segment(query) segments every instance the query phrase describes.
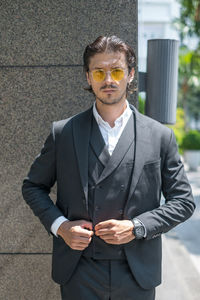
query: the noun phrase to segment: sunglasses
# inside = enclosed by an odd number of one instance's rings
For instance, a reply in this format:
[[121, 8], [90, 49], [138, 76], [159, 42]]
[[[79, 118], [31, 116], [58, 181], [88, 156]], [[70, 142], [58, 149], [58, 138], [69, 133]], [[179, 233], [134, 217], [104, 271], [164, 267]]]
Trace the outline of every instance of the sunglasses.
[[106, 72], [104, 70], [100, 69], [95, 70], [91, 71], [93, 79], [97, 82], [101, 82], [105, 80], [106, 76], [107, 73], [109, 72], [111, 76], [111, 78], [115, 81], [119, 81], [123, 79], [125, 74], [123, 69], [117, 68], [110, 71]]

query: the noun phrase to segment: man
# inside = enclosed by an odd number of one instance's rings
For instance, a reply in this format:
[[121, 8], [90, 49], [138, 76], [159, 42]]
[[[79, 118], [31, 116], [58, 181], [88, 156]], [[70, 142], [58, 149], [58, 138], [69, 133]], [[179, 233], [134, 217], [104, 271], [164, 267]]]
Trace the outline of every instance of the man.
[[[133, 50], [125, 43], [115, 36], [107, 37], [100, 36], [91, 44], [86, 47], [84, 54], [84, 66], [88, 83], [95, 96], [95, 102], [92, 108], [68, 119], [53, 123], [52, 130], [44, 145], [40, 155], [35, 160], [23, 185], [23, 196], [32, 209], [35, 215], [39, 217], [48, 232], [53, 234], [53, 258], [52, 275], [54, 280], [61, 285], [62, 299], [89, 300], [103, 299], [126, 300], [155, 300], [155, 287], [161, 283], [161, 234], [168, 231], [191, 216], [195, 208], [190, 187], [178, 154], [174, 135], [172, 130], [141, 114], [127, 102], [127, 95], [134, 77], [135, 56]], [[49, 196], [50, 190], [57, 181], [57, 201], [55, 206]], [[165, 198], [165, 204], [160, 205], [161, 191]]]

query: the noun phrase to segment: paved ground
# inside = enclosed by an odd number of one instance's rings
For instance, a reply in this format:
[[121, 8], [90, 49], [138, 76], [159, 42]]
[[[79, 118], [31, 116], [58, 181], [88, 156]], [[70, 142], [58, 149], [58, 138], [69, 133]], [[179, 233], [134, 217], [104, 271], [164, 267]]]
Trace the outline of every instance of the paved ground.
[[156, 300], [200, 300], [200, 169], [196, 172], [187, 172], [189, 180], [191, 184], [197, 207], [193, 216], [184, 223], [178, 226], [168, 233], [163, 236], [163, 284], [157, 288], [157, 293]]

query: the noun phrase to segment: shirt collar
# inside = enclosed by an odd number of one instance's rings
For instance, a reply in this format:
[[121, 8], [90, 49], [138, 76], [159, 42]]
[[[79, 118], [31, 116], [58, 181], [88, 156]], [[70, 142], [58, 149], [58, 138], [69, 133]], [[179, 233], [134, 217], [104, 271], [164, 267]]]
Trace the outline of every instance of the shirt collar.
[[[132, 111], [129, 105], [129, 103], [126, 99], [126, 108], [122, 114], [115, 120], [115, 126], [113, 127], [122, 127], [123, 125], [129, 118], [132, 113]], [[96, 103], [94, 101], [93, 108], [93, 114], [98, 125], [102, 126], [106, 126], [107, 128], [111, 128], [108, 122], [104, 121], [97, 111], [96, 107]]]

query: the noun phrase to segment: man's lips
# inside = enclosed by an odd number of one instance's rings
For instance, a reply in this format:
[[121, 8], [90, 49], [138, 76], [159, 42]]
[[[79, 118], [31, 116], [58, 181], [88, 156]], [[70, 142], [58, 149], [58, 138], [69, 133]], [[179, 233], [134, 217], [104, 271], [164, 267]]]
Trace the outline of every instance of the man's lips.
[[113, 86], [112, 84], [110, 85], [105, 85], [101, 87], [101, 91], [105, 93], [112, 93], [116, 91], [117, 89], [117, 85], [116, 87], [113, 83]]
[[106, 89], [102, 91], [106, 93], [111, 93], [117, 91], [114, 89]]

